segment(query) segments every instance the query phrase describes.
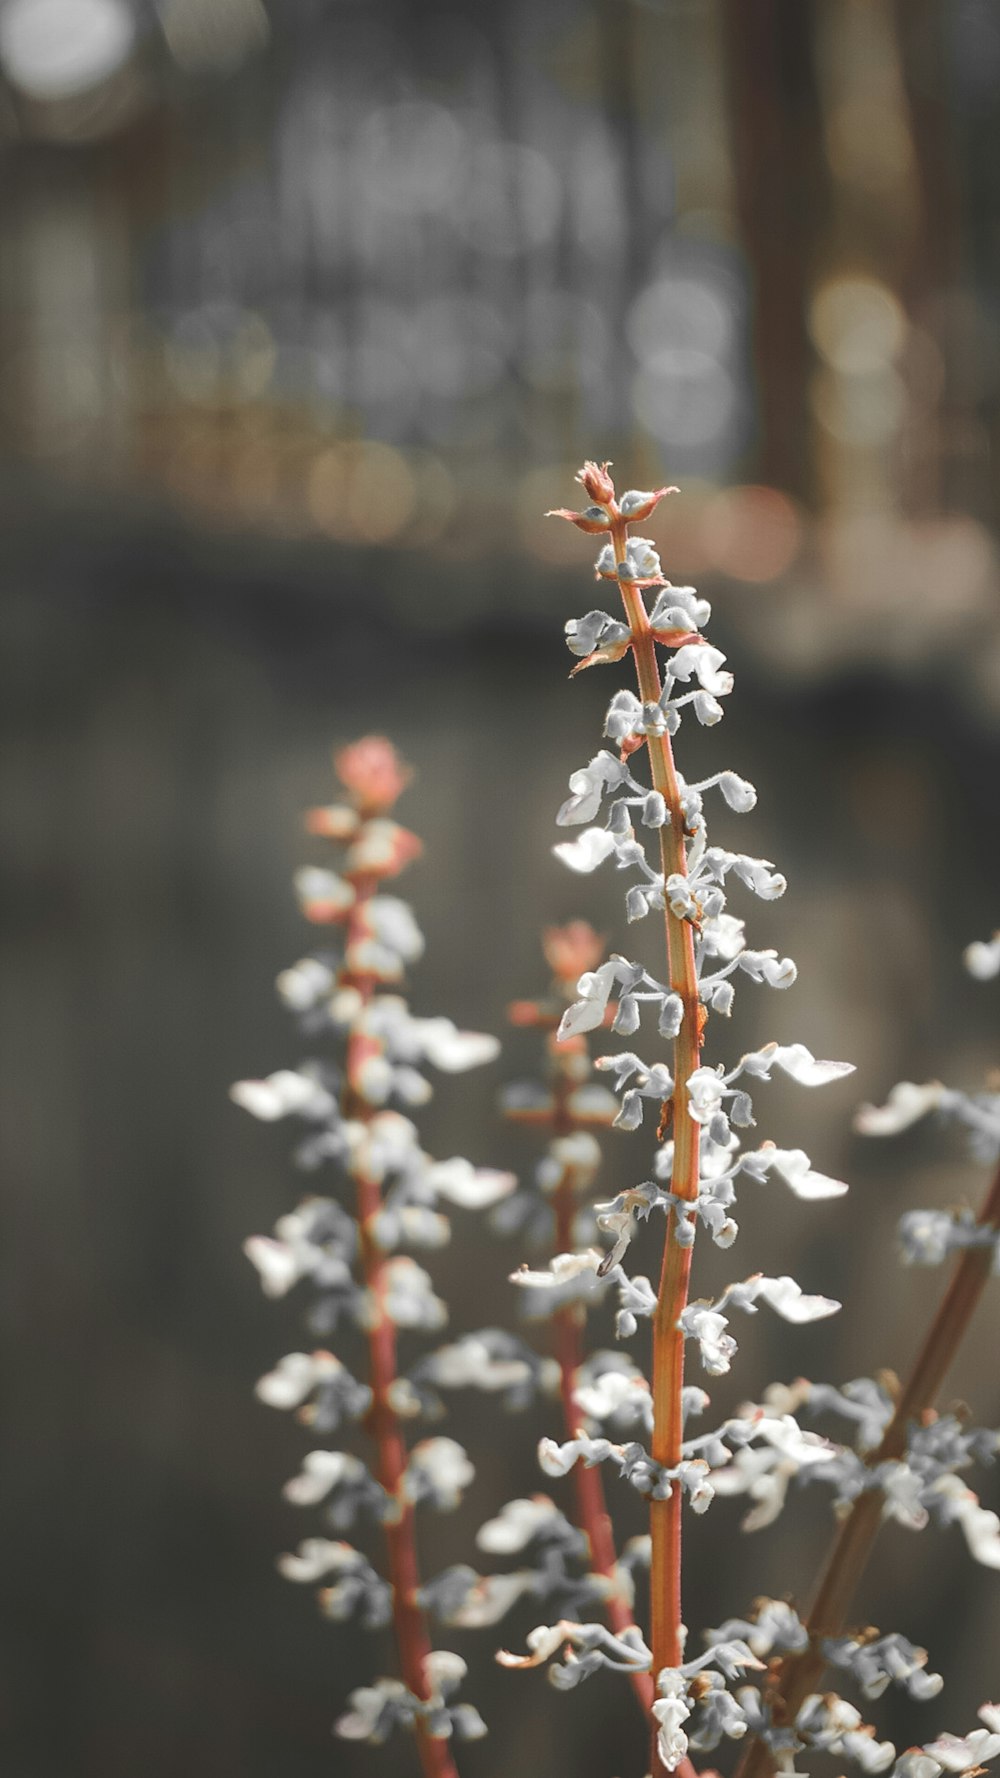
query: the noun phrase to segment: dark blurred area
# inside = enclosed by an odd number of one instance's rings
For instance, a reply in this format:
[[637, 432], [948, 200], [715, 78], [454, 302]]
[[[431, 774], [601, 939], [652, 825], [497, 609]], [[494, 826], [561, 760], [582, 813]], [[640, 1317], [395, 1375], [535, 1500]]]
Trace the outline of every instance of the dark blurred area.
[[[403, 884], [429, 939], [412, 987], [415, 1009], [500, 1031], [507, 1001], [544, 987], [539, 928], [579, 914], [653, 964], [656, 933], [624, 937], [618, 880], [570, 878], [549, 856], [566, 776], [595, 750], [613, 673], [567, 683], [561, 624], [594, 604], [588, 541], [540, 515], [568, 502], [581, 456], [612, 457], [623, 485], [681, 484], [655, 524], [666, 573], [707, 593], [738, 684], [723, 729], [682, 732], [680, 762], [693, 778], [732, 765], [759, 785], [759, 811], [717, 829], [788, 871], [786, 903], [747, 908], [753, 939], [797, 958], [801, 983], [785, 998], [745, 985], [731, 1033], [716, 1026], [712, 1062], [771, 1037], [858, 1062], [854, 1079], [816, 1097], [775, 1086], [759, 1096], [760, 1135], [809, 1149], [818, 1168], [852, 1180], [847, 1204], [807, 1206], [746, 1189], [738, 1254], [707, 1257], [703, 1278], [783, 1270], [845, 1301], [837, 1321], [798, 1331], [748, 1320], [735, 1373], [712, 1390], [720, 1414], [776, 1377], [845, 1378], [906, 1363], [942, 1280], [896, 1270], [892, 1226], [903, 1207], [977, 1199], [984, 1182], [944, 1134], [922, 1131], [883, 1148], [850, 1135], [852, 1108], [905, 1076], [976, 1088], [996, 1061], [996, 991], [962, 975], [961, 948], [998, 925], [1000, 689], [996, 450], [1000, 425], [1000, 7], [995, 0], [556, 0], [496, 8], [315, 0], [4, 0], [0, 3], [2, 687], [4, 1204], [0, 1720], [3, 1778], [295, 1778], [411, 1771], [412, 1748], [349, 1749], [329, 1734], [346, 1693], [390, 1661], [389, 1649], [325, 1623], [272, 1560], [310, 1529], [279, 1497], [305, 1436], [252, 1399], [254, 1379], [303, 1338], [295, 1304], [266, 1306], [238, 1246], [296, 1201], [286, 1132], [252, 1125], [226, 1101], [229, 1083], [300, 1059], [270, 983], [310, 943], [291, 898], [290, 871], [315, 853], [298, 811], [328, 796], [331, 743], [387, 731], [418, 770], [401, 813], [428, 848]], [[999, 1579], [969, 1563], [959, 1535], [888, 1528], [858, 1602], [860, 1616], [926, 1643], [950, 1687], [941, 1706], [877, 1706], [878, 1723], [902, 1743], [968, 1727], [995, 1684]], [[609, 1778], [643, 1770], [642, 1736], [627, 1689], [599, 1677], [570, 1698], [493, 1668], [487, 1634], [441, 1636], [464, 1654], [493, 1734], [462, 1762], [471, 1778], [525, 1772]], [[745, 1611], [756, 1592], [807, 1594], [829, 1527], [821, 1491], [796, 1498], [775, 1529], [741, 1540], [731, 1501], [691, 1527], [686, 1608], [693, 1630]], [[470, 1558], [473, 1529], [507, 1498], [539, 1488], [532, 1447], [552, 1415], [504, 1425], [475, 1405], [454, 1422], [480, 1473], [463, 1514], [427, 1526], [427, 1567]], [[431, 1151], [529, 1170], [534, 1150], [496, 1118], [498, 1082], [537, 1067], [533, 1037], [514, 1034], [494, 1070], [442, 1089], [421, 1125]], [[511, 1251], [466, 1218], [437, 1269], [458, 1331], [511, 1316]], [[994, 1301], [949, 1386], [988, 1424], [1000, 1408]], [[648, 1144], [609, 1137], [606, 1193], [646, 1176]], [[534, 1620], [522, 1612], [501, 1630], [516, 1645]]]

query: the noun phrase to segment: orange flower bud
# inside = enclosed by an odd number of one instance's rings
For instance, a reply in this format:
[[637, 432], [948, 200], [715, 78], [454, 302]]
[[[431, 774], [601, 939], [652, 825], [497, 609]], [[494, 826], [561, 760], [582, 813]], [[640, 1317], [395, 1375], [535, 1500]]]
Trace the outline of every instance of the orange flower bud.
[[358, 806], [368, 811], [387, 809], [395, 802], [412, 777], [412, 773], [387, 738], [372, 735], [363, 738], [339, 751], [334, 758], [335, 769], [344, 786], [351, 792]]
[[592, 500], [602, 506], [608, 506], [614, 499], [615, 493], [614, 482], [607, 472], [610, 466], [607, 462], [599, 465], [587, 459], [575, 478], [581, 483]]

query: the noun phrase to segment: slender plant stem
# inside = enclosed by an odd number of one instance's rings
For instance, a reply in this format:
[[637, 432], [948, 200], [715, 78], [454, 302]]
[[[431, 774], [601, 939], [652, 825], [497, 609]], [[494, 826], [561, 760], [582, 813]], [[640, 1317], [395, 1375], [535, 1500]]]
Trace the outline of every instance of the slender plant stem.
[[[398, 1516], [384, 1524], [392, 1598], [393, 1623], [402, 1679], [411, 1692], [425, 1701], [431, 1694], [424, 1663], [432, 1650], [425, 1617], [418, 1601], [420, 1579], [416, 1547], [413, 1505], [402, 1503], [401, 1486], [407, 1463], [407, 1447], [389, 1392], [396, 1377], [396, 1329], [384, 1305], [386, 1260], [372, 1235], [373, 1224], [383, 1201], [380, 1183], [362, 1175], [356, 1181], [361, 1266], [374, 1309], [368, 1333], [371, 1405], [365, 1425], [376, 1447], [378, 1480], [398, 1509]], [[350, 1116], [368, 1122], [374, 1113], [360, 1090], [360, 1070], [372, 1052], [372, 1040], [352, 1032], [348, 1042], [346, 1067], [347, 1085], [345, 1109]], [[425, 1722], [417, 1721], [415, 1738], [424, 1778], [459, 1778], [447, 1741], [429, 1733]], [[347, 923], [348, 948], [365, 935], [365, 905], [377, 889], [377, 878], [360, 875], [354, 878], [355, 898]], [[373, 996], [375, 982], [372, 976], [355, 975], [349, 979], [365, 1003]]]
[[[679, 1324], [688, 1296], [691, 1250], [675, 1240], [675, 1213], [668, 1214], [657, 1305], [653, 1320], [653, 1418], [652, 1455], [656, 1461], [672, 1468], [680, 1461], [683, 1437], [682, 1394], [684, 1367], [684, 1337]], [[681, 999], [683, 1011], [673, 1055], [674, 1090], [672, 1108], [674, 1155], [671, 1189], [678, 1199], [693, 1200], [698, 1192], [699, 1128], [691, 1114], [686, 1081], [699, 1065], [702, 1023], [698, 994], [693, 925], [664, 908], [670, 985]], [[679, 1666], [683, 1657], [681, 1595], [681, 1490], [675, 1485], [668, 1499], [651, 1503], [650, 1635], [653, 1679], [662, 1668]], [[646, 737], [653, 785], [665, 799], [669, 817], [659, 832], [664, 877], [687, 874], [684, 818], [669, 737], [665, 734]], [[655, 644], [641, 590], [623, 578], [618, 582], [629, 624], [640, 695], [645, 703], [657, 702], [662, 689]], [[611, 537], [616, 563], [625, 560], [627, 525], [612, 507]], [[664, 1774], [654, 1736], [652, 1754], [653, 1778]]]
[[[882, 1523], [883, 1500], [877, 1488], [860, 1495], [838, 1528], [806, 1619], [810, 1637], [809, 1649], [784, 1661], [772, 1693], [772, 1706], [783, 1721], [793, 1720], [805, 1697], [814, 1691], [826, 1665], [821, 1648], [821, 1638], [837, 1635], [844, 1629], [853, 1598]], [[873, 1466], [905, 1454], [909, 1425], [931, 1410], [964, 1337], [988, 1279], [992, 1255], [988, 1247], [967, 1248], [958, 1261], [881, 1442], [866, 1460]], [[767, 1744], [755, 1739], [737, 1768], [738, 1778], [761, 1778], [774, 1767]], [[978, 1218], [980, 1225], [1000, 1228], [1000, 1173], [998, 1168]]]

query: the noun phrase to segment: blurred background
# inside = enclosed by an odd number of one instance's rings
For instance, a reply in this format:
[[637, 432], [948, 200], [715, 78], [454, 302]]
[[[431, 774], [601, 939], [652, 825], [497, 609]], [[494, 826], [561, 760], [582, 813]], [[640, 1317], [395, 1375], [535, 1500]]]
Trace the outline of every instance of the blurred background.
[[[372, 730], [390, 733], [419, 774], [401, 812], [428, 847], [404, 884], [429, 937], [414, 1008], [500, 1031], [507, 1000], [544, 989], [540, 926], [580, 914], [653, 964], [656, 932], [623, 935], [618, 880], [569, 878], [549, 855], [566, 776], [595, 750], [614, 672], [567, 683], [561, 624], [594, 604], [589, 541], [540, 515], [572, 500], [581, 456], [612, 457], [623, 486], [682, 485], [653, 521], [667, 574], [707, 592], [738, 685], [724, 726], [680, 738], [690, 777], [731, 765], [758, 782], [759, 811], [716, 828], [787, 870], [787, 902], [748, 909], [754, 939], [797, 957], [801, 982], [783, 998], [748, 986], [710, 1061], [772, 1036], [857, 1061], [857, 1075], [819, 1096], [764, 1089], [759, 1129], [853, 1183], [849, 1208], [746, 1193], [740, 1270], [786, 1271], [846, 1302], [842, 1317], [787, 1338], [761, 1316], [741, 1327], [742, 1362], [713, 1392], [720, 1414], [774, 1377], [844, 1378], [907, 1361], [941, 1278], [896, 1271], [891, 1231], [903, 1207], [977, 1200], [985, 1182], [945, 1133], [923, 1130], [883, 1148], [850, 1135], [852, 1108], [904, 1076], [978, 1088], [996, 1061], [996, 990], [963, 977], [961, 948], [998, 924], [1000, 685], [996, 451], [1000, 426], [1000, 7], [995, 0], [510, 0], [502, 9], [420, 0], [1, 0], [0, 422], [3, 951], [5, 1445], [0, 1533], [0, 1727], [5, 1778], [312, 1778], [412, 1771], [412, 1748], [348, 1749], [329, 1736], [344, 1695], [392, 1657], [321, 1619], [272, 1564], [306, 1529], [279, 1495], [307, 1440], [252, 1399], [253, 1380], [302, 1338], [298, 1305], [264, 1306], [238, 1244], [296, 1201], [285, 1134], [252, 1125], [226, 1101], [228, 1082], [300, 1059], [270, 983], [309, 944], [289, 888], [294, 865], [323, 857], [301, 832], [300, 809], [331, 795], [329, 746]], [[887, 1531], [858, 1613], [927, 1643], [949, 1683], [946, 1706], [879, 1706], [879, 1722], [903, 1743], [970, 1726], [979, 1700], [997, 1692], [998, 1578], [969, 1564], [960, 1536]], [[644, 1771], [641, 1733], [624, 1688], [599, 1678], [569, 1699], [491, 1666], [492, 1636], [455, 1636], [494, 1731], [462, 1763], [471, 1778], [525, 1771], [613, 1778]], [[773, 1530], [739, 1541], [733, 1502], [692, 1527], [686, 1609], [695, 1628], [744, 1612], [755, 1592], [806, 1594], [828, 1531], [827, 1499], [803, 1494]], [[535, 1039], [516, 1032], [493, 1070], [443, 1089], [422, 1124], [431, 1150], [531, 1171], [534, 1148], [497, 1119], [497, 1086], [536, 1067]], [[532, 1446], [551, 1414], [503, 1429], [473, 1410], [456, 1425], [480, 1471], [466, 1512], [427, 1529], [427, 1567], [469, 1558], [472, 1530], [506, 1498], [538, 1487]], [[437, 1269], [459, 1330], [510, 1316], [506, 1272], [520, 1259], [466, 1219]], [[949, 1385], [989, 1424], [998, 1410], [995, 1301]], [[609, 1138], [605, 1196], [649, 1171], [642, 1138]]]

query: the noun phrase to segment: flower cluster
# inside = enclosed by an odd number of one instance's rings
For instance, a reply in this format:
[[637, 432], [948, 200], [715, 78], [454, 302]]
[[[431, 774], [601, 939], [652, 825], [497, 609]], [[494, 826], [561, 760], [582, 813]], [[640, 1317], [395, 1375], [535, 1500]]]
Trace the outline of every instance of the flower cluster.
[[[971, 1461], [991, 1461], [1000, 1441], [948, 1418], [918, 1417], [869, 1379], [844, 1386], [779, 1386], [707, 1433], [691, 1434], [686, 1422], [709, 1406], [706, 1392], [683, 1383], [684, 1345], [693, 1346], [708, 1377], [728, 1372], [737, 1347], [728, 1323], [733, 1310], [755, 1313], [761, 1303], [796, 1325], [827, 1316], [840, 1305], [784, 1276], [753, 1275], [728, 1286], [714, 1301], [690, 1298], [691, 1253], [702, 1230], [722, 1249], [734, 1244], [738, 1188], [775, 1179], [804, 1201], [838, 1197], [847, 1186], [815, 1169], [803, 1150], [743, 1145], [756, 1120], [753, 1094], [777, 1072], [806, 1087], [824, 1085], [852, 1072], [849, 1064], [818, 1060], [803, 1043], [771, 1042], [728, 1065], [702, 1061], [710, 1015], [729, 1015], [739, 977], [782, 990], [796, 981], [792, 959], [747, 944], [743, 914], [729, 909], [732, 887], [770, 901], [782, 895], [786, 880], [769, 860], [709, 843], [706, 813], [711, 793], [739, 815], [755, 807], [756, 791], [737, 771], [687, 780], [675, 765], [672, 743], [688, 713], [704, 726], [718, 723], [733, 682], [722, 655], [701, 634], [711, 611], [692, 589], [669, 586], [652, 542], [628, 535], [631, 521], [650, 516], [666, 489], [617, 495], [606, 465], [586, 464], [579, 477], [592, 504], [557, 515], [602, 538], [595, 573], [618, 586], [623, 612], [590, 611], [565, 629], [578, 670], [633, 657], [639, 688], [613, 694], [603, 727], [609, 745], [573, 774], [557, 822], [582, 831], [554, 851], [571, 870], [587, 874], [609, 860], [626, 875], [626, 920], [660, 916], [667, 940], [663, 978], [622, 954], [586, 961], [557, 1033], [565, 1043], [605, 1028], [638, 1044], [597, 1058], [616, 1095], [615, 1127], [656, 1130], [650, 1176], [595, 1207], [598, 1230], [610, 1245], [566, 1240], [544, 1265], [523, 1268], [514, 1278], [543, 1315], [568, 1315], [616, 1293], [618, 1336], [631, 1338], [645, 1319], [652, 1325], [652, 1378], [633, 1360], [599, 1352], [578, 1369], [574, 1398], [584, 1418], [564, 1441], [542, 1440], [540, 1466], [551, 1477], [608, 1465], [650, 1503], [649, 1632], [564, 1617], [532, 1631], [525, 1656], [501, 1655], [505, 1666], [533, 1667], [555, 1661], [550, 1677], [563, 1690], [600, 1668], [651, 1676], [652, 1773], [690, 1771], [689, 1750], [713, 1751], [724, 1738], [748, 1741], [745, 1771], [791, 1771], [812, 1750], [901, 1778], [968, 1770], [1000, 1752], [1000, 1710], [983, 1706], [983, 1727], [962, 1738], [944, 1735], [898, 1757], [852, 1703], [803, 1681], [832, 1665], [870, 1699], [895, 1682], [919, 1699], [936, 1696], [940, 1681], [926, 1671], [926, 1655], [897, 1634], [854, 1633], [841, 1621], [850, 1592], [826, 1589], [829, 1622], [802, 1622], [789, 1605], [766, 1601], [706, 1636], [706, 1653], [687, 1659], [680, 1610], [681, 1503], [704, 1513], [718, 1494], [749, 1497], [748, 1528], [774, 1520], [792, 1482], [827, 1481], [842, 1512], [873, 1527], [886, 1515], [916, 1528], [932, 1519], [960, 1523], [973, 1554], [993, 1566], [1000, 1554], [999, 1526], [958, 1476]], [[872, 1120], [889, 1124], [935, 1107], [959, 1115], [983, 1144], [1000, 1132], [995, 1102], [946, 1096], [942, 1088], [905, 1088]], [[910, 1247], [996, 1251], [994, 1236], [958, 1217], [951, 1232], [911, 1224]], [[663, 1258], [658, 1282], [626, 1269], [637, 1225], [663, 1216]], [[857, 1444], [842, 1444], [799, 1422], [804, 1414], [831, 1411], [853, 1426]], [[974, 973], [994, 974], [992, 946], [969, 953]], [[786, 1665], [803, 1683], [782, 1688]]]
[[[445, 1512], [456, 1506], [475, 1473], [462, 1445], [438, 1434], [406, 1442], [404, 1423], [442, 1412], [440, 1390], [476, 1385], [521, 1397], [530, 1392], [539, 1366], [523, 1344], [496, 1330], [466, 1336], [416, 1361], [408, 1376], [397, 1368], [397, 1338], [411, 1330], [434, 1334], [448, 1317], [429, 1273], [408, 1250], [435, 1250], [450, 1238], [450, 1209], [481, 1210], [498, 1204], [516, 1188], [513, 1176], [456, 1158], [436, 1162], [424, 1150], [408, 1112], [431, 1094], [426, 1068], [455, 1073], [494, 1059], [499, 1047], [494, 1037], [459, 1030], [449, 1019], [416, 1017], [398, 991], [406, 965], [421, 955], [422, 939], [410, 909], [383, 888], [421, 849], [389, 813], [409, 777], [388, 741], [372, 736], [340, 752], [334, 761], [346, 798], [309, 814], [307, 828], [345, 848], [338, 870], [308, 866], [295, 879], [303, 912], [312, 923], [333, 929], [330, 943], [281, 974], [277, 991], [309, 1041], [325, 1040], [325, 1057], [233, 1086], [232, 1098], [259, 1120], [295, 1119], [302, 1130], [295, 1160], [308, 1171], [331, 1170], [341, 1183], [337, 1195], [312, 1193], [279, 1219], [271, 1236], [253, 1236], [244, 1246], [267, 1296], [307, 1287], [306, 1325], [317, 1340], [338, 1332], [367, 1354], [366, 1376], [356, 1377], [341, 1357], [325, 1349], [288, 1353], [256, 1386], [262, 1402], [294, 1413], [315, 1439], [356, 1426], [367, 1434], [370, 1461], [356, 1452], [315, 1445], [283, 1492], [293, 1507], [321, 1510], [332, 1536], [307, 1536], [277, 1564], [286, 1579], [317, 1587], [324, 1614], [371, 1629], [394, 1628], [400, 1674], [357, 1690], [336, 1726], [341, 1736], [381, 1741], [398, 1725], [413, 1730], [427, 1778], [451, 1778], [450, 1740], [484, 1733], [478, 1711], [452, 1697], [466, 1670], [459, 1655], [431, 1649], [427, 1615], [456, 1596], [448, 1575], [422, 1583], [417, 1564], [413, 1514], [420, 1503]], [[338, 1534], [380, 1530], [387, 1572]]]

